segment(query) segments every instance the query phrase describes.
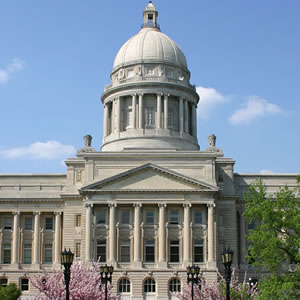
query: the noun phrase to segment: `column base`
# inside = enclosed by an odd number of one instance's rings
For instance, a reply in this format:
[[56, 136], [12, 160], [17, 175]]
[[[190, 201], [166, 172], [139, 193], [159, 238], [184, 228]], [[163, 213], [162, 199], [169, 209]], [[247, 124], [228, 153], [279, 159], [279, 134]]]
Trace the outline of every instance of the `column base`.
[[192, 265], [191, 261], [184, 261], [183, 263], [183, 267], [185, 267], [185, 268], [189, 266], [190, 265]]
[[207, 264], [207, 269], [210, 270], [216, 269], [216, 262], [214, 261], [208, 261]]
[[11, 263], [10, 267], [13, 269], [19, 269], [20, 268], [20, 264], [16, 262], [12, 262], [14, 263]]
[[142, 262], [140, 261], [137, 261], [133, 262], [133, 268], [136, 268], [141, 269], [142, 267]]
[[41, 267], [39, 263], [32, 263], [31, 268], [33, 270], [37, 271], [41, 270]]
[[158, 262], [158, 267], [161, 268], [167, 268], [167, 266], [168, 266], [166, 261], [162, 261]]

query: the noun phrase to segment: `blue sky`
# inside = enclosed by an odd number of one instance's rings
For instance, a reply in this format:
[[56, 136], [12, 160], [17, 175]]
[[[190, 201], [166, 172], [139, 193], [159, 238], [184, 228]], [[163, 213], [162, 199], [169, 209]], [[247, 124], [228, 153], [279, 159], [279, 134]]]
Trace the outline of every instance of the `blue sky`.
[[[148, 1], [139, 0], [121, 1], [104, 1], [54, 0], [50, 1], [28, 0], [24, 1], [6, 0], [0, 2], [0, 169], [0, 173], [32, 173], [65, 172], [64, 159], [75, 155], [75, 149], [82, 147], [84, 134], [90, 133], [93, 137], [93, 147], [100, 149], [102, 138], [102, 107], [100, 99], [105, 84], [109, 84], [109, 76], [115, 55], [124, 42], [137, 33], [143, 20], [142, 13]], [[207, 136], [213, 132], [217, 137], [217, 146], [223, 149], [225, 156], [236, 160], [235, 172], [259, 172], [263, 171], [300, 173], [299, 151], [300, 147], [299, 130], [300, 95], [300, 17], [300, 1], [294, 0], [196, 1], [159, 0], [153, 1], [159, 12], [159, 23], [163, 32], [175, 40], [185, 53], [192, 76], [191, 83], [197, 86], [202, 100], [198, 108], [198, 138], [201, 149], [208, 147]]]

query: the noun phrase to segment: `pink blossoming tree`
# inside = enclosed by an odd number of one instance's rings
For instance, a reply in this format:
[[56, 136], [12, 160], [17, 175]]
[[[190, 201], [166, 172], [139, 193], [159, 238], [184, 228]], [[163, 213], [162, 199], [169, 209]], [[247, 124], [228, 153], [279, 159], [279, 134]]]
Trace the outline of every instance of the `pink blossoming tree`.
[[[212, 284], [207, 284], [204, 279], [201, 279], [201, 290], [198, 286], [194, 285], [194, 300], [226, 300], [226, 292], [225, 294], [226, 289], [225, 280], [221, 274], [217, 274], [219, 275], [219, 281]], [[257, 299], [258, 295], [256, 286], [250, 286], [247, 282], [247, 275], [245, 272], [244, 281], [241, 283], [239, 283], [238, 276], [235, 275], [235, 270], [233, 270], [230, 291], [232, 300], [253, 300]], [[191, 300], [191, 286], [187, 286], [181, 293], [174, 293], [180, 300]]]
[[[99, 263], [95, 263], [92, 265], [78, 262], [74, 262], [71, 267], [70, 292], [70, 300], [105, 300], [105, 293], [104, 286], [100, 288], [100, 282]], [[64, 269], [43, 274], [39, 274], [32, 278], [30, 280], [33, 286], [38, 289], [39, 293], [34, 299], [37, 300], [61, 300], [65, 299], [65, 287], [63, 270]], [[108, 299], [113, 300], [117, 299], [117, 297], [112, 297], [111, 292], [112, 286], [108, 284]]]

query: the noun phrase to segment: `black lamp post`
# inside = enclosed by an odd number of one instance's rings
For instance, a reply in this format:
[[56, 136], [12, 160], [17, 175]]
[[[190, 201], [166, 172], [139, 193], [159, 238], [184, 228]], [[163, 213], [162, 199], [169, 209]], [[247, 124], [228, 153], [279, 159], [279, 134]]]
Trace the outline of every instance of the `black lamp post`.
[[61, 263], [64, 267], [64, 276], [66, 288], [66, 300], [69, 300], [69, 291], [70, 273], [70, 269], [73, 262], [74, 255], [70, 250], [70, 248], [68, 252], [65, 248], [64, 250], [61, 254]]
[[196, 265], [192, 265], [187, 267], [187, 279], [188, 285], [191, 281], [191, 290], [192, 300], [194, 300], [194, 284], [199, 284], [200, 268], [200, 267]]
[[225, 268], [225, 272], [226, 290], [226, 300], [230, 300], [230, 290], [231, 272], [231, 263], [232, 265], [234, 251], [232, 250], [228, 247], [227, 249], [225, 248], [222, 253], [221, 255], [222, 257], [222, 262]]
[[105, 286], [105, 300], [107, 300], [107, 282], [112, 283], [112, 274], [114, 269], [113, 266], [109, 266], [105, 265], [104, 266], [100, 266], [100, 271], [101, 285], [104, 284]]

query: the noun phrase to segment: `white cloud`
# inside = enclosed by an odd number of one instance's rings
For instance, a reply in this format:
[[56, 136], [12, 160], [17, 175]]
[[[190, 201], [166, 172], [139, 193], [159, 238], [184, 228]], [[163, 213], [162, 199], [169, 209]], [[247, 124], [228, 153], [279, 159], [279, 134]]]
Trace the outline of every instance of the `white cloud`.
[[200, 100], [198, 106], [198, 117], [202, 119], [204, 119], [208, 118], [210, 114], [217, 106], [230, 101], [232, 97], [228, 96], [225, 96], [218, 92], [216, 89], [212, 88], [207, 88], [199, 86], [198, 88], [197, 86], [197, 92], [200, 96]]
[[20, 147], [8, 149], [0, 149], [0, 157], [11, 159], [21, 158], [34, 159], [45, 159], [49, 160], [64, 159], [71, 156], [75, 154], [75, 148], [70, 145], [64, 145], [57, 141], [49, 141], [45, 142], [37, 142], [30, 145], [26, 147]]
[[275, 174], [275, 172], [271, 170], [263, 170], [265, 169], [261, 170], [258, 172], [261, 174]]
[[254, 96], [250, 96], [246, 98], [247, 102], [243, 104], [241, 108], [236, 110], [229, 118], [230, 123], [234, 125], [243, 124], [248, 124], [252, 122], [254, 120], [259, 117], [262, 117], [266, 115], [272, 115], [280, 113], [282, 111], [280, 107], [278, 105], [274, 104], [271, 103], [264, 99], [260, 97]]
[[0, 84], [3, 84], [7, 82], [11, 74], [19, 70], [22, 70], [23, 68], [23, 61], [17, 58], [14, 58], [11, 64], [7, 66], [3, 69], [0, 68]]

